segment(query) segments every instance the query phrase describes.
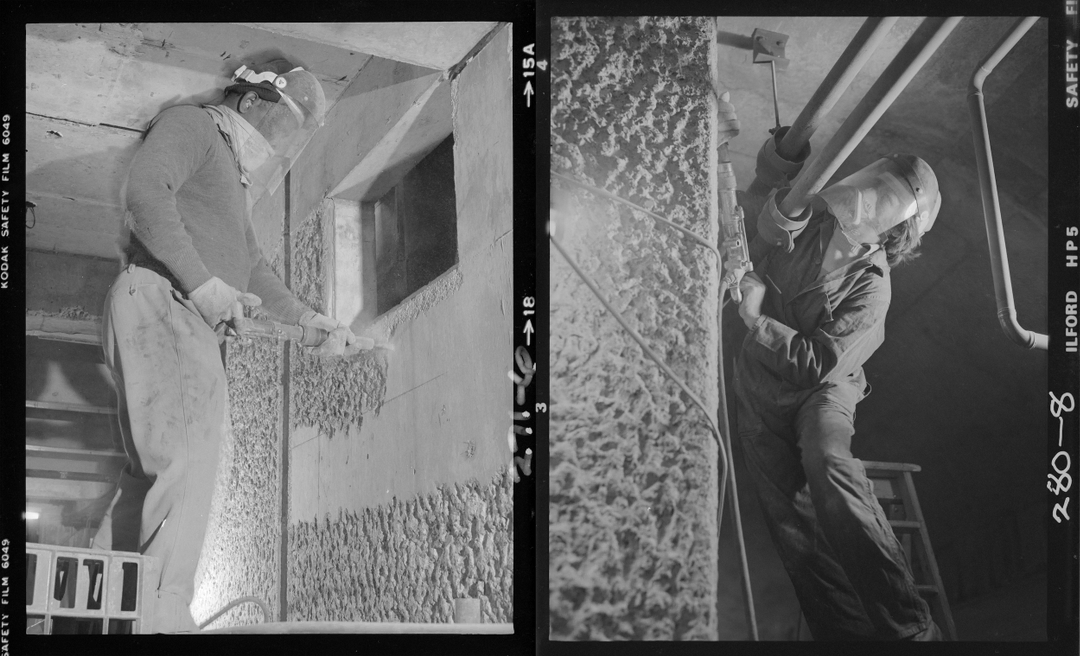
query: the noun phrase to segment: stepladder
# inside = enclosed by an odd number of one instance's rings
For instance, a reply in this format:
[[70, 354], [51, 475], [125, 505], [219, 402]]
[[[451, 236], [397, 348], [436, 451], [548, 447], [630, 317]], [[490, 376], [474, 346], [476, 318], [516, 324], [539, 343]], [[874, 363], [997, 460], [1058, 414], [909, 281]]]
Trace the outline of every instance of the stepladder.
[[[903, 549], [908, 564], [915, 579], [917, 589], [921, 597], [927, 602], [934, 620], [942, 631], [946, 640], [953, 641], [958, 640], [955, 626], [930, 540], [925, 521], [915, 488], [913, 474], [921, 471], [921, 467], [916, 464], [874, 461], [861, 461], [873, 488], [873, 492]], [[799, 625], [796, 630], [796, 641], [808, 633], [805, 622], [800, 613]]]
[[930, 539], [925, 520], [915, 488], [912, 474], [921, 471], [921, 467], [915, 464], [872, 461], [863, 461], [864, 468], [873, 486], [874, 493], [903, 549], [920, 594], [930, 607], [932, 616], [944, 634], [946, 640], [957, 641], [957, 633]]

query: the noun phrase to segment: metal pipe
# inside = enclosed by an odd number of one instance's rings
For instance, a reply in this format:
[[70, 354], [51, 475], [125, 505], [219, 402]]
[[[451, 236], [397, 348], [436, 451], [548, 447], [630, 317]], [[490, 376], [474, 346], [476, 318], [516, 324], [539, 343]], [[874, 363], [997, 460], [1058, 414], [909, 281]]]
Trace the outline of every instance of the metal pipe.
[[973, 71], [969, 87], [968, 102], [980, 183], [983, 211], [990, 254], [999, 323], [1011, 341], [1026, 348], [1048, 349], [1048, 335], [1023, 329], [1017, 320], [998, 195], [982, 88], [984, 81], [997, 65], [1037, 21], [1039, 17], [1027, 17], [1018, 20], [992, 51]]
[[792, 161], [799, 155], [821, 123], [880, 44], [897, 21], [898, 17], [869, 17], [862, 25], [778, 145], [777, 152], [782, 158]]
[[781, 125], [779, 114], [778, 101], [778, 95], [775, 70], [775, 61], [771, 59], [769, 63], [770, 65], [774, 106], [775, 129], [779, 129]]
[[904, 46], [819, 155], [811, 162], [798, 178], [791, 192], [786, 195], [778, 209], [787, 217], [799, 217], [808, 205], [811, 199], [826, 183], [961, 20], [961, 17], [927, 17]]

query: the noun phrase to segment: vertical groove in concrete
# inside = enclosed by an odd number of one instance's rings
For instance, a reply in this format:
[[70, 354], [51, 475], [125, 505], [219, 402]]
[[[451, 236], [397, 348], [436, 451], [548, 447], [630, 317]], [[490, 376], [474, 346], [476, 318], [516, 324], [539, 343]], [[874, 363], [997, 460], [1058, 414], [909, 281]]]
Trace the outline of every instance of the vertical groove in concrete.
[[[282, 433], [281, 488], [281, 532], [279, 586], [279, 621], [287, 621], [288, 607], [287, 591], [288, 587], [288, 562], [289, 492], [290, 425], [289, 420], [290, 398], [289, 376], [290, 368], [290, 347], [288, 341], [281, 344], [282, 352], [282, 367], [281, 371], [282, 391]], [[291, 289], [291, 241], [290, 237], [291, 221], [291, 173], [286, 173], [284, 184], [285, 193], [283, 231], [284, 284]]]

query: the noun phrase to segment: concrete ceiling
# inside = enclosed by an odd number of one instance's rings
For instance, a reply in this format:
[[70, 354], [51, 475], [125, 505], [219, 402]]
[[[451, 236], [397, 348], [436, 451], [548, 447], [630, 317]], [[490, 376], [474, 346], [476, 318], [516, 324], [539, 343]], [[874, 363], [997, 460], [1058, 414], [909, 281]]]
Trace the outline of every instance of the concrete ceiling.
[[[160, 110], [176, 104], [214, 102], [233, 71], [243, 63], [283, 56], [304, 66], [321, 80], [330, 111], [364, 68], [382, 61], [390, 67], [406, 62], [410, 71], [429, 69], [431, 77], [460, 62], [495, 23], [313, 24], [134, 24], [31, 24], [26, 27], [27, 198], [37, 205], [27, 220], [27, 248], [111, 258], [117, 254], [116, 242], [121, 222], [120, 189], [144, 127]], [[451, 132], [448, 85], [442, 84], [418, 103], [422, 112], [396, 131], [401, 139], [382, 140], [378, 160], [391, 169], [427, 150]], [[401, 116], [386, 116], [392, 132]], [[358, 168], [368, 153], [353, 153]], [[386, 86], [399, 83], [393, 76], [383, 76]], [[438, 109], [436, 122], [427, 115]], [[368, 174], [366, 188], [374, 184]]]

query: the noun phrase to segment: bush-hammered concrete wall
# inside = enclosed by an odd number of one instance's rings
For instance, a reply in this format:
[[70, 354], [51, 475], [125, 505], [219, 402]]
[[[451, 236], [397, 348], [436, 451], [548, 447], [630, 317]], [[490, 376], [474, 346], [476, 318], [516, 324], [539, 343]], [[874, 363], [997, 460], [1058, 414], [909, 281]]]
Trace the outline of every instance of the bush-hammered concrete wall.
[[[716, 639], [717, 526], [717, 450], [704, 416], [622, 330], [553, 248], [551, 257], [550, 590], [552, 639]], [[552, 169], [608, 190], [652, 210], [715, 243], [718, 230], [711, 170], [715, 103], [709, 74], [716, 29], [705, 19], [555, 19], [552, 24]], [[642, 214], [553, 180], [553, 196], [578, 218], [565, 245], [627, 319], [715, 414], [717, 399], [717, 272], [715, 258]]]
[[407, 502], [400, 500], [358, 512], [343, 511], [336, 517], [290, 525], [289, 540], [289, 583], [290, 621], [453, 622], [454, 598], [479, 598], [483, 623], [512, 622], [513, 546], [510, 522], [512, 515], [512, 481], [503, 475], [488, 483], [456, 484]]
[[[231, 432], [223, 438], [217, 477], [205, 542], [196, 578], [196, 591], [191, 610], [197, 622], [203, 621], [239, 596], [257, 596], [270, 606], [273, 621], [278, 618], [281, 526], [282, 365], [282, 345], [275, 341], [256, 339], [231, 339], [227, 346], [226, 369], [230, 399]], [[243, 604], [231, 610], [206, 628], [211, 629], [264, 622], [261, 610], [253, 604]], [[280, 257], [271, 265], [281, 275]]]

